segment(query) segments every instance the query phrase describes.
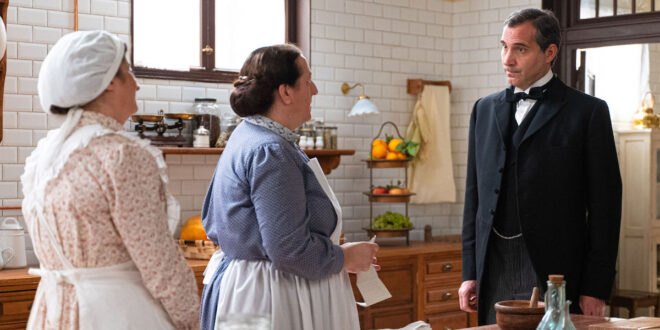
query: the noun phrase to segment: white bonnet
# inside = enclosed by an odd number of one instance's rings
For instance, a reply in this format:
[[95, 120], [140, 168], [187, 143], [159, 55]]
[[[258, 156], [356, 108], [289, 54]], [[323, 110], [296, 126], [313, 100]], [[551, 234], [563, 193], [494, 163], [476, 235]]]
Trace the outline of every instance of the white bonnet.
[[105, 31], [78, 31], [66, 35], [57, 41], [42, 63], [38, 79], [38, 93], [43, 111], [49, 113], [51, 105], [65, 108], [84, 105], [97, 98], [104, 91], [118, 71], [124, 56], [126, 46], [119, 38]]

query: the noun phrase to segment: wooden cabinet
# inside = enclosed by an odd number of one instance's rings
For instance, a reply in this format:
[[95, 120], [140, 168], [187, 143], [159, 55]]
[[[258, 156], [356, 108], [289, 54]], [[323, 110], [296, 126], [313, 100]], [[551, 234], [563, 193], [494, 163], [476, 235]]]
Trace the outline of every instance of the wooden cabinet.
[[36, 291], [40, 278], [41, 277], [27, 274], [27, 268], [4, 270], [0, 271], [0, 329], [25, 329]]
[[[3, 270], [0, 271], [0, 330], [11, 329], [25, 329], [33, 303], [37, 288], [40, 280], [40, 276], [31, 275], [27, 274], [28, 268], [19, 268], [21, 269]], [[188, 260], [189, 264], [194, 272], [198, 285], [200, 297], [202, 288], [203, 272], [206, 267], [207, 260]]]
[[[431, 243], [411, 242], [411, 246], [382, 246], [378, 254], [378, 261], [382, 268], [378, 275], [392, 294], [391, 298], [366, 308], [357, 307], [362, 329], [400, 328], [419, 319], [429, 323], [435, 329], [451, 329], [464, 328], [474, 324], [475, 317], [459, 310], [458, 291], [461, 281], [461, 244], [436, 242]], [[40, 277], [27, 274], [27, 268], [0, 271], [0, 329], [25, 329]], [[208, 260], [189, 260], [188, 262], [195, 275], [201, 296], [203, 273]], [[355, 285], [355, 276], [351, 275], [351, 280], [356, 301], [363, 301]]]
[[[436, 242], [432, 243], [412, 242], [410, 246], [386, 247], [381, 247], [378, 256], [378, 262], [381, 266], [379, 273], [381, 279], [391, 292], [392, 298], [366, 308], [358, 307], [358, 311], [362, 329], [398, 328], [418, 320], [422, 320], [431, 324], [434, 329], [454, 329], [467, 327], [475, 323], [468, 320], [475, 318], [459, 310], [458, 292], [461, 282], [461, 244]], [[354, 292], [357, 301], [363, 301], [355, 284], [355, 276], [351, 275]]]

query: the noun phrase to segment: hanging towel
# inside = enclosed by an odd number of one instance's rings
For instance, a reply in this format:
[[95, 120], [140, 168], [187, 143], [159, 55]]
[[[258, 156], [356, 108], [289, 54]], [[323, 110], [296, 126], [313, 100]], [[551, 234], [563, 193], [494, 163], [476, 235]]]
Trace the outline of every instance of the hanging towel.
[[407, 130], [407, 139], [420, 143], [418, 152], [408, 168], [409, 182], [409, 189], [417, 194], [411, 198], [411, 203], [416, 204], [447, 202], [456, 202], [456, 189], [454, 180], [450, 131], [450, 94], [447, 86], [434, 86], [426, 85], [414, 108], [411, 122]]

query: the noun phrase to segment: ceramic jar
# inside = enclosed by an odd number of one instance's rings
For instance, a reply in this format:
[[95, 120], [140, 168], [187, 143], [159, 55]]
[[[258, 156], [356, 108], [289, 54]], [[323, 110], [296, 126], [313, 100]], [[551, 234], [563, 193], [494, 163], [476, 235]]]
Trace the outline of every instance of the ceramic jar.
[[5, 268], [18, 268], [25, 267], [27, 264], [26, 260], [25, 239], [25, 232], [16, 218], [8, 217], [1, 221], [0, 222], [0, 248], [10, 248], [14, 250], [14, 256], [8, 261], [5, 260]]

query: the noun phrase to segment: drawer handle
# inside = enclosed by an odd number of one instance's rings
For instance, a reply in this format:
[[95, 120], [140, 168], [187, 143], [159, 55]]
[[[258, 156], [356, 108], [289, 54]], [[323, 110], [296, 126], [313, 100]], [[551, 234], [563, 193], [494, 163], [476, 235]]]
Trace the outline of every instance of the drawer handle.
[[444, 327], [444, 330], [454, 330], [452, 328], [448, 327]]
[[441, 300], [444, 301], [451, 299], [453, 295], [452, 294], [451, 292], [444, 292], [442, 295]]
[[453, 265], [451, 264], [444, 264], [442, 267], [442, 272], [448, 272], [452, 270], [453, 269]]

